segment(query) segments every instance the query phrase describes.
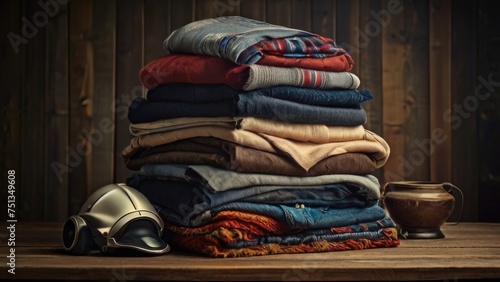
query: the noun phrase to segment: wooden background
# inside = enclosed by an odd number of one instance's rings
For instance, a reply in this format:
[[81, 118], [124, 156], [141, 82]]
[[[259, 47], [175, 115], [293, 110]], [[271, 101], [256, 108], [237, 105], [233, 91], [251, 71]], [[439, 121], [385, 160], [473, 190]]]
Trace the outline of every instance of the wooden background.
[[[78, 211], [89, 193], [106, 184], [124, 181], [132, 172], [126, 168], [120, 154], [131, 138], [128, 130], [127, 105], [136, 95], [145, 95], [137, 74], [139, 70], [146, 63], [163, 54], [162, 41], [175, 29], [194, 20], [225, 15], [240, 15], [281, 25], [307, 30], [333, 38], [350, 52], [356, 63], [353, 72], [361, 78], [361, 87], [372, 90], [374, 99], [364, 106], [368, 113], [367, 128], [381, 135], [391, 146], [391, 157], [385, 166], [375, 173], [382, 183], [395, 180], [428, 180], [452, 182], [463, 190], [465, 197], [463, 221], [500, 221], [500, 178], [498, 141], [500, 132], [499, 57], [500, 38], [497, 1], [435, 0], [420, 1], [402, 0], [175, 0], [73, 0], [69, 1], [43, 0], [45, 8], [36, 1], [1, 0], [1, 106], [0, 168], [6, 180], [8, 170], [16, 171], [16, 215], [19, 220], [61, 221]], [[7, 189], [2, 185], [2, 203], [7, 203]], [[458, 220], [458, 207], [449, 220]]]

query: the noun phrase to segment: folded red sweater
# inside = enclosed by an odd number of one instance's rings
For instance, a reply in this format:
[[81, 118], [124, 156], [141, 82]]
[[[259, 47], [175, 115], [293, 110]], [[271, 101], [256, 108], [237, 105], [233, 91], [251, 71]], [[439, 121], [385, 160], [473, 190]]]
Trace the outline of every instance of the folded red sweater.
[[[359, 78], [355, 75], [346, 71], [333, 72], [294, 67], [281, 67], [261, 65], [238, 65], [227, 59], [215, 56], [184, 54], [170, 54], [155, 59], [143, 67], [139, 73], [141, 81], [146, 88], [153, 89], [162, 84], [177, 83], [206, 84], [225, 84], [235, 89], [249, 90], [282, 85], [311, 88], [328, 89], [356, 89], [360, 83]], [[294, 59], [298, 62], [303, 59]]]

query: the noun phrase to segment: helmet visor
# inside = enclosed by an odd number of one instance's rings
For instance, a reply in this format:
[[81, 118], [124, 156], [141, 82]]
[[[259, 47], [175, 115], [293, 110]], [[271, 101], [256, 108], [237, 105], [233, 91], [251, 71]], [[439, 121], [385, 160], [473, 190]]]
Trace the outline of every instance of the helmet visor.
[[123, 232], [119, 232], [119, 237], [117, 238], [112, 237], [108, 239], [108, 247], [119, 248], [129, 248], [150, 254], [163, 254], [170, 251], [170, 246], [161, 239], [159, 235], [158, 228], [153, 221], [146, 219], [138, 219], [127, 224], [124, 228]]

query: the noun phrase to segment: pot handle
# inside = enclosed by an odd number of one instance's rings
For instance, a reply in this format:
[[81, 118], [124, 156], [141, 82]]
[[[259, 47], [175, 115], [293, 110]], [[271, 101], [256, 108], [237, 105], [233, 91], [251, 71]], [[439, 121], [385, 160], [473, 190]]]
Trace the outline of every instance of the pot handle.
[[384, 197], [386, 193], [394, 190], [393, 187], [393, 186], [392, 182], [386, 182], [384, 186], [382, 188], [382, 194]]
[[453, 189], [457, 190], [460, 194], [461, 198], [461, 202], [459, 216], [457, 222], [451, 225], [456, 225], [460, 223], [462, 215], [464, 203], [464, 196], [462, 191], [456, 186], [448, 182], [445, 182], [441, 184], [445, 187], [447, 186], [450, 188], [448, 189], [445, 188], [446, 191], [452, 195], [453, 195]]

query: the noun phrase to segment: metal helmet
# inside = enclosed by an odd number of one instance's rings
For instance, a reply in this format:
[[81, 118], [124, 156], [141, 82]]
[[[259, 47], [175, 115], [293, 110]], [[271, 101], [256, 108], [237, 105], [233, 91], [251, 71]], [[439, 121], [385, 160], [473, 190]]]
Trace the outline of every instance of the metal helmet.
[[63, 242], [65, 250], [76, 255], [85, 255], [95, 251], [110, 252], [117, 249], [129, 249], [149, 254], [164, 254], [170, 250], [170, 246], [161, 239], [164, 225], [162, 220], [147, 198], [137, 190], [120, 183], [121, 184], [110, 184], [102, 187], [90, 195], [82, 207], [78, 215], [71, 216], [65, 223], [63, 227]]

